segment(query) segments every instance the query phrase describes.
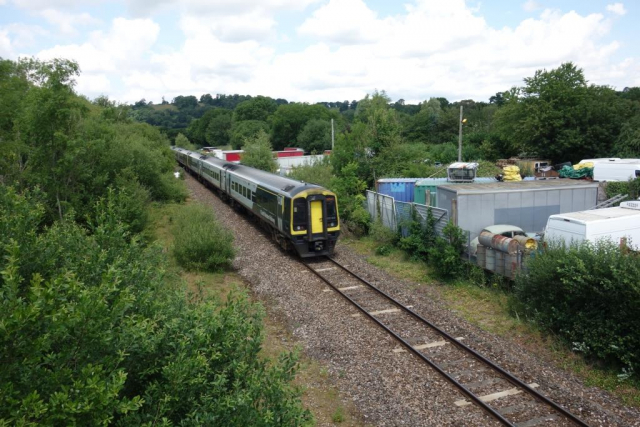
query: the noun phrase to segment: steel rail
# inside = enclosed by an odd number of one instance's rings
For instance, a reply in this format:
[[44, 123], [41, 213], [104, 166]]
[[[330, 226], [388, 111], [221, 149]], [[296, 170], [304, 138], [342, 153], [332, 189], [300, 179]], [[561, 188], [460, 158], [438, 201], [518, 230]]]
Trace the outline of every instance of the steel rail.
[[[569, 419], [577, 425], [583, 427], [589, 427], [588, 424], [566, 409], [548, 398], [476, 351], [456, 339], [411, 309], [402, 304], [391, 296], [368, 281], [345, 267], [331, 257], [325, 257], [335, 265], [387, 299], [395, 305], [423, 323], [450, 341], [455, 345], [498, 372], [514, 385], [524, 390]], [[439, 366], [416, 350], [407, 342], [390, 330], [373, 316], [368, 313], [348, 296], [340, 291], [312, 268], [304, 264], [326, 283], [355, 305], [369, 317], [390, 333], [406, 347], [429, 364], [484, 409], [504, 424], [512, 426], [513, 425], [500, 414], [467, 389], [463, 385], [443, 371]]]
[[372, 320], [415, 355], [421, 359], [433, 368], [455, 386], [461, 390], [465, 395], [503, 424], [510, 427], [517, 427], [505, 418], [498, 412], [483, 401], [475, 394], [453, 378], [438, 365], [420, 352], [413, 348], [413, 346], [393, 331], [346, 294], [340, 290], [333, 284], [304, 261], [303, 264], [319, 278], [341, 295], [357, 308], [370, 319]]

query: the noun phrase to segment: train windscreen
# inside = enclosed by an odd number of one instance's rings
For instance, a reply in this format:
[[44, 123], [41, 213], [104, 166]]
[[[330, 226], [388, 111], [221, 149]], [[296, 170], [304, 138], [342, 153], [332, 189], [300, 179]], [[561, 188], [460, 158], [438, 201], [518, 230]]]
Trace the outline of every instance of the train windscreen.
[[307, 208], [307, 202], [305, 198], [299, 198], [293, 200], [293, 231], [300, 231], [307, 230], [308, 215]]
[[337, 213], [335, 200], [335, 196], [327, 196], [325, 200], [326, 207], [327, 223], [327, 227], [333, 227], [337, 226]]

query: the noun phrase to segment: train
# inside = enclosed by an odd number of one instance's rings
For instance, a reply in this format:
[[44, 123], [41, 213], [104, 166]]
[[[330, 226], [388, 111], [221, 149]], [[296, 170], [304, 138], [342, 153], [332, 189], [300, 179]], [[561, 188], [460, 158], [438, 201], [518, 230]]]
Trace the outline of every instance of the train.
[[334, 193], [320, 186], [295, 180], [243, 165], [230, 162], [179, 147], [171, 147], [179, 164], [219, 194], [223, 200], [228, 201], [231, 205], [247, 212], [259, 221], [270, 233], [272, 238], [286, 251], [294, 251], [302, 258], [332, 255], [340, 233], [337, 197]]

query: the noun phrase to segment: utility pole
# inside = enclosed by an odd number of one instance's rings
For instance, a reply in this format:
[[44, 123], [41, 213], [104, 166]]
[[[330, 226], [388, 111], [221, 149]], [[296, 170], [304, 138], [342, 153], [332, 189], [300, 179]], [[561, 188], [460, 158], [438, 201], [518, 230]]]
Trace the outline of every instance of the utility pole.
[[462, 135], [463, 115], [463, 105], [460, 105], [460, 109], [459, 130], [459, 136], [458, 157], [458, 162], [462, 162]]
[[331, 151], [333, 151], [333, 145], [335, 142], [335, 134], [333, 130], [333, 119], [331, 119]]
[[331, 144], [332, 142], [331, 148], [332, 146], [332, 152], [334, 149], [334, 120], [332, 117], [331, 122]]

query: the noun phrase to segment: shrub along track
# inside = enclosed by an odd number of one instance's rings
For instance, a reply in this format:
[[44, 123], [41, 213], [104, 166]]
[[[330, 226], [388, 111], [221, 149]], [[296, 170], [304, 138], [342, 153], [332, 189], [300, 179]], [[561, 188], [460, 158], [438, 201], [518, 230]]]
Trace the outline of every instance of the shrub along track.
[[[234, 233], [238, 255], [233, 265], [251, 284], [256, 295], [285, 318], [295, 337], [303, 343], [306, 354], [327, 366], [341, 391], [352, 399], [369, 424], [389, 426], [403, 425], [420, 426], [482, 426], [501, 425], [476, 405], [459, 406], [454, 403], [466, 397], [434, 370], [409, 352], [393, 352], [398, 347], [396, 341], [373, 324], [351, 316], [358, 312], [337, 293], [328, 291], [325, 283], [307, 273], [304, 279], [300, 271], [307, 271], [300, 261], [282, 252], [244, 216], [240, 215], [188, 175], [186, 179], [193, 198], [213, 207], [220, 222]], [[640, 425], [640, 411], [625, 407], [608, 393], [582, 385], [578, 379], [524, 353], [518, 346], [480, 330], [442, 307], [436, 289], [423, 287], [416, 291], [416, 285], [398, 280], [375, 268], [353, 252], [338, 245], [336, 259], [358, 274], [420, 313], [425, 314], [439, 327], [455, 337], [464, 336], [466, 345], [482, 353], [529, 384], [536, 381], [545, 394], [582, 418], [591, 426], [621, 426]]]

